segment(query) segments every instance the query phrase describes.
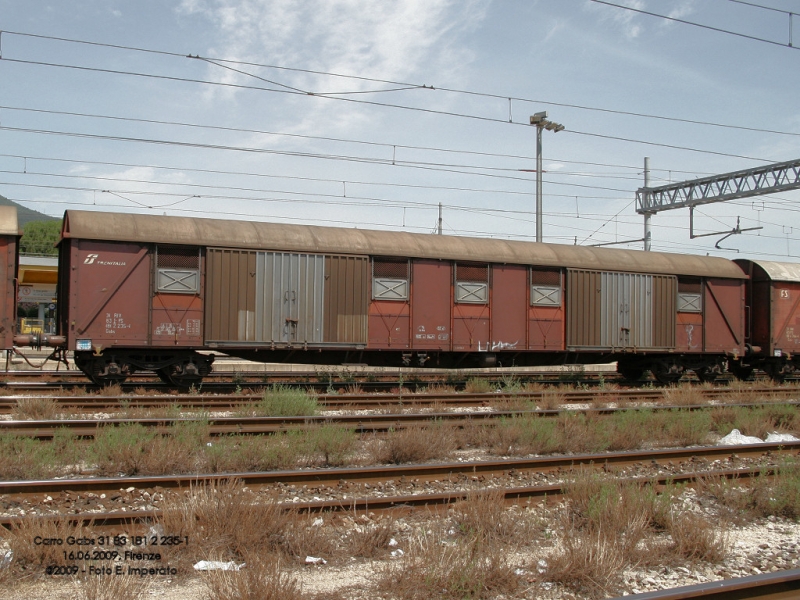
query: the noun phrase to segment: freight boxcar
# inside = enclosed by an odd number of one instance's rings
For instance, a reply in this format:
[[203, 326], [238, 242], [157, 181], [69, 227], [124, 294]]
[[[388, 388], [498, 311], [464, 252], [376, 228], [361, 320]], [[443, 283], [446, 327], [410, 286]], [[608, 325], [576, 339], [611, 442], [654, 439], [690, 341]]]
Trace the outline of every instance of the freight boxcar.
[[620, 373], [635, 379], [649, 368], [661, 382], [676, 381], [687, 368], [710, 380], [744, 353], [744, 272], [732, 262], [718, 258], [486, 239], [267, 223], [75, 211], [66, 211], [60, 247], [59, 328], [79, 367], [96, 382], [120, 381], [136, 370], [154, 370], [164, 379], [183, 386], [199, 381], [210, 370], [214, 351], [253, 360], [278, 362], [446, 367], [543, 365], [618, 361]]
[[0, 309], [0, 349], [7, 350], [13, 349], [16, 320], [16, 305], [18, 289], [17, 281], [18, 271], [19, 240], [21, 236], [18, 224], [16, 207], [10, 206], [0, 206], [0, 301], [2, 305]]
[[741, 360], [732, 362], [730, 369], [745, 379], [757, 367], [765, 371], [773, 380], [780, 381], [800, 369], [800, 265], [782, 262], [736, 259], [736, 263], [748, 274], [746, 293], [746, 310], [748, 314], [747, 353]]

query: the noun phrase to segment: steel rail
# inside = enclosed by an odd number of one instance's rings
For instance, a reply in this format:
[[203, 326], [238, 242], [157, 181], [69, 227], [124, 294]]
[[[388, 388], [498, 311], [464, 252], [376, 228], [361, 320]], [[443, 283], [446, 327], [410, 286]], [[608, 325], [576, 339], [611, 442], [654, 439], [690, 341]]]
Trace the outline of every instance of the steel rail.
[[[345, 499], [317, 500], [302, 502], [281, 502], [281, 507], [288, 512], [310, 513], [333, 512], [344, 512], [361, 513], [386, 511], [410, 513], [423, 509], [432, 512], [439, 511], [459, 502], [467, 500], [475, 494], [487, 489], [456, 491]], [[150, 522], [159, 517], [162, 512], [154, 510], [92, 512], [39, 515], [27, 515], [23, 517], [0, 517], [0, 527], [10, 528], [28, 519], [37, 519], [65, 521], [87, 525], [108, 526], [118, 526], [138, 522]], [[692, 485], [701, 478], [710, 477], [730, 479], [742, 479], [774, 475], [774, 468], [755, 469], [749, 468], [711, 471], [704, 473], [692, 473], [654, 477], [633, 477], [616, 479], [620, 484], [653, 485], [657, 488], [672, 485]], [[505, 504], [518, 504], [523, 501], [527, 503], [534, 501], [551, 501], [565, 495], [566, 485], [553, 484], [550, 485], [501, 488], [490, 488], [493, 492], [502, 491]], [[235, 479], [244, 481], [242, 477], [229, 475], [214, 479], [199, 479], [192, 484], [199, 485], [223, 482]]]
[[[216, 436], [231, 434], [274, 434], [293, 429], [305, 429], [327, 425], [336, 425], [351, 429], [356, 433], [381, 432], [418, 426], [426, 426], [437, 420], [457, 427], [478, 423], [495, 424], [496, 420], [529, 417], [554, 418], [567, 413], [602, 416], [608, 416], [621, 412], [642, 410], [657, 411], [681, 410], [688, 411], [712, 410], [716, 406], [704, 405], [665, 405], [654, 407], [585, 408], [564, 410], [555, 409], [474, 411], [457, 413], [449, 412], [337, 415], [294, 416], [284, 417], [260, 416], [238, 416], [197, 418], [193, 417], [167, 417], [76, 419], [18, 420], [0, 421], [0, 434], [7, 433], [41, 439], [51, 439], [59, 431], [67, 430], [80, 438], [93, 438], [106, 427], [116, 427], [137, 424], [161, 434], [169, 434], [172, 428], [181, 424], [203, 421], [209, 425], [209, 435]], [[770, 403], [741, 404], [726, 404], [724, 408], [756, 408], [776, 404]], [[787, 402], [780, 405], [798, 407], [798, 402]]]
[[696, 598], [701, 598], [705, 600], [733, 600], [750, 599], [773, 600], [795, 600], [800, 597], [800, 569], [788, 570], [740, 578], [717, 581], [670, 589], [618, 597], [613, 600], [673, 600], [690, 600]]
[[0, 494], [49, 494], [63, 492], [111, 492], [132, 486], [139, 489], [164, 488], [187, 488], [202, 482], [216, 482], [237, 478], [247, 485], [269, 485], [280, 482], [286, 484], [321, 485], [337, 484], [341, 481], [373, 483], [409, 479], [432, 480], [457, 476], [495, 476], [522, 471], [550, 472], [569, 469], [583, 465], [598, 465], [607, 468], [645, 463], [660, 464], [678, 461], [765, 455], [775, 453], [800, 453], [800, 442], [785, 442], [727, 446], [713, 446], [618, 452], [485, 461], [456, 462], [415, 465], [399, 465], [321, 469], [301, 469], [263, 472], [224, 473], [169, 476], [139, 476], [9, 481], [0, 481]]
[[[429, 405], [439, 403], [464, 406], [485, 405], [501, 400], [543, 400], [555, 394], [566, 403], [659, 401], [668, 398], [669, 390], [659, 389], [590, 390], [558, 389], [526, 392], [510, 392], [504, 391], [480, 393], [462, 392], [442, 393], [395, 392], [388, 394], [361, 393], [345, 394], [321, 394], [316, 396], [317, 402], [324, 407], [334, 409], [350, 407], [355, 409], [380, 408], [399, 405]], [[229, 407], [258, 402], [263, 398], [263, 394], [240, 393], [234, 394], [137, 395], [95, 396], [48, 396], [60, 405], [67, 407], [106, 408], [163, 406], [176, 404], [185, 407]], [[800, 396], [800, 389], [788, 387], [753, 387], [740, 390], [750, 394], [763, 394], [777, 398]], [[691, 391], [709, 400], [715, 400], [730, 395], [734, 390], [723, 388], [696, 388]], [[28, 395], [9, 395], [0, 397], [0, 412], [10, 412], [17, 407], [18, 402], [37, 397]]]

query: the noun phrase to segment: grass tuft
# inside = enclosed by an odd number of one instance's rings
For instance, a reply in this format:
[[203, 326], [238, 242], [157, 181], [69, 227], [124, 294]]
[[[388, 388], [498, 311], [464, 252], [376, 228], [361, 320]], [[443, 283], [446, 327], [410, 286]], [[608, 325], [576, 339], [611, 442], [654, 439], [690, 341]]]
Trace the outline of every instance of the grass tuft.
[[218, 570], [209, 572], [205, 577], [206, 590], [203, 599], [208, 600], [301, 600], [306, 597], [301, 591], [301, 587], [296, 578], [287, 572], [280, 559], [275, 557], [261, 557], [253, 554], [247, 557], [245, 566], [238, 571], [228, 571]]
[[274, 385], [265, 390], [261, 400], [257, 403], [251, 405], [242, 411], [245, 416], [312, 416], [319, 413], [317, 398], [305, 390], [297, 388], [279, 385]]
[[63, 418], [58, 404], [54, 399], [42, 396], [37, 396], [33, 397], [27, 397], [18, 399], [15, 407], [12, 413], [12, 417], [16, 420], [51, 420]]

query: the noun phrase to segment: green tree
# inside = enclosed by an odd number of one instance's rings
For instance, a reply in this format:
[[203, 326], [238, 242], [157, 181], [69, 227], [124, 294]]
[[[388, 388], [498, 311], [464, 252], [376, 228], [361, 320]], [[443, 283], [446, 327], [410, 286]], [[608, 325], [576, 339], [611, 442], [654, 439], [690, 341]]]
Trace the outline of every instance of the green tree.
[[53, 246], [60, 240], [61, 224], [61, 220], [50, 220], [48, 221], [32, 221], [25, 224], [23, 230], [23, 235], [20, 242], [20, 252], [25, 254], [48, 255], [58, 255], [58, 250]]

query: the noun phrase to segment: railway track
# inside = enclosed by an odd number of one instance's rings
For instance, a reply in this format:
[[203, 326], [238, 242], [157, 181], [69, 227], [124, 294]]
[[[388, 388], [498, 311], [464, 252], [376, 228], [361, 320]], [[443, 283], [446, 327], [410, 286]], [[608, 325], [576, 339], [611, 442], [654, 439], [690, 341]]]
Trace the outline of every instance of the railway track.
[[[661, 389], [578, 390], [570, 388], [533, 392], [518, 392], [472, 393], [464, 392], [442, 393], [401, 393], [395, 392], [388, 394], [321, 394], [316, 396], [319, 405], [326, 409], [335, 410], [349, 409], [354, 410], [381, 409], [400, 405], [414, 407], [427, 407], [439, 404], [462, 407], [485, 406], [504, 401], [539, 401], [556, 398], [565, 403], [611, 403], [626, 404], [634, 402], [660, 402], [668, 399], [670, 391]], [[260, 401], [264, 395], [249, 393], [231, 394], [138, 395], [48, 396], [62, 408], [79, 412], [97, 412], [112, 411], [130, 408], [157, 408], [176, 404], [185, 409], [216, 410], [231, 410]], [[792, 387], [762, 387], [754, 386], [740, 390], [751, 395], [761, 395], [776, 399], [800, 397], [800, 390]], [[713, 388], [696, 388], [691, 391], [708, 401], [724, 399], [733, 392], [728, 387]], [[16, 394], [0, 397], [0, 414], [9, 414], [16, 409], [20, 401], [29, 400], [30, 396]]]
[[[762, 600], [795, 600], [800, 597], [800, 569], [793, 569], [735, 579], [724, 580], [652, 592], [623, 596], [627, 600], [690, 600], [696, 598], [701, 598], [705, 600], [739, 600], [743, 599]], [[622, 596], [613, 600], [622, 600]]]
[[[431, 385], [449, 385], [462, 390], [470, 379], [481, 379], [501, 387], [510, 381], [523, 383], [534, 382], [550, 385], [579, 385], [595, 387], [603, 383], [613, 383], [630, 387], [651, 384], [656, 380], [647, 379], [637, 382], [627, 382], [614, 371], [521, 371], [501, 372], [461, 371], [453, 372], [415, 372], [411, 374], [385, 373], [298, 371], [218, 371], [207, 376], [199, 387], [205, 390], [225, 391], [244, 386], [257, 387], [277, 384], [301, 386], [321, 393], [329, 389], [346, 390], [354, 386], [374, 391], [404, 387], [411, 390], [423, 389]], [[33, 371], [6, 371], [5, 376], [0, 376], [0, 388], [23, 391], [45, 391], [63, 389], [83, 389], [94, 392], [103, 389], [88, 381], [80, 371]], [[122, 389], [132, 391], [138, 388], [153, 390], [174, 390], [174, 387], [161, 381], [153, 373], [134, 373], [121, 385]], [[726, 374], [717, 379], [720, 384], [733, 381], [732, 377]], [[697, 382], [696, 378], [690, 375], [681, 380], [687, 382]], [[767, 376], [758, 376], [754, 382], [767, 381]], [[787, 377], [787, 382], [797, 379]]]
[[[298, 511], [302, 513], [340, 512], [358, 513], [391, 511], [396, 514], [410, 514], [420, 510], [439, 512], [456, 503], [466, 500], [475, 493], [475, 489], [467, 490], [387, 496], [357, 497], [327, 500], [317, 499], [297, 503], [284, 502], [280, 505], [288, 511]], [[152, 522], [160, 516], [160, 510], [120, 510], [53, 514], [18, 517], [0, 517], [0, 527], [10, 528], [28, 518], [42, 518], [48, 520], [66, 520], [88, 526], [119, 527], [130, 524]], [[746, 468], [664, 475], [657, 477], [646, 477], [618, 478], [621, 484], [652, 485], [661, 488], [670, 485], [693, 485], [704, 478], [747, 479], [770, 476], [775, 472], [772, 468]], [[557, 500], [565, 494], [566, 486], [558, 484], [502, 488], [504, 502], [508, 505]], [[221, 483], [234, 479], [241, 480], [250, 487], [289, 482], [300, 485], [305, 479], [275, 479], [269, 474], [223, 474], [211, 476], [199, 476], [189, 479], [183, 478], [184, 487], [213, 483]], [[492, 472], [485, 470], [478, 470], [485, 477]], [[358, 480], [376, 482], [373, 472], [373, 478]], [[594, 463], [582, 461], [576, 464], [584, 465]], [[169, 486], [157, 485], [161, 490]], [[439, 469], [437, 477], [443, 477]], [[97, 494], [101, 488], [93, 488]], [[429, 471], [426, 477], [433, 477]], [[314, 481], [318, 485], [324, 482]], [[110, 488], [105, 493], [113, 492]]]
[[[273, 434], [293, 429], [306, 429], [319, 426], [334, 425], [348, 428], [359, 434], [381, 432], [419, 426], [429, 425], [434, 421], [445, 423], [450, 426], [461, 427], [478, 423], [493, 423], [499, 420], [520, 417], [557, 417], [565, 411], [555, 409], [551, 410], [502, 410], [459, 412], [443, 412], [376, 414], [345, 414], [287, 417], [253, 416], [205, 417], [209, 435], [218, 436], [233, 434]], [[190, 423], [198, 420], [186, 417], [168, 418], [164, 417], [126, 418], [33, 420], [0, 421], [0, 433], [11, 433], [44, 440], [53, 438], [57, 432], [67, 430], [80, 438], [94, 438], [102, 428], [136, 424], [163, 434], [169, 434], [171, 428], [182, 423]], [[584, 408], [570, 411], [601, 416], [610, 415], [620, 412], [641, 409], [626, 407], [622, 408]], [[667, 405], [656, 407], [645, 407], [646, 410], [709, 410], [709, 405], [672, 406]], [[732, 408], [753, 408], [763, 406], [763, 404], [727, 404]], [[786, 405], [797, 407], [798, 403], [792, 402]]]
[[298, 485], [335, 485], [342, 481], [372, 483], [385, 481], [414, 479], [424, 481], [451, 477], [470, 476], [492, 477], [511, 472], [532, 471], [542, 472], [565, 471], [581, 465], [600, 465], [604, 468], [616, 468], [638, 464], [665, 464], [676, 461], [704, 461], [735, 457], [759, 457], [769, 454], [797, 454], [800, 450], [800, 442], [784, 442], [729, 446], [713, 446], [586, 454], [525, 459], [513, 459], [392, 466], [292, 470], [246, 473], [196, 474], [172, 476], [141, 476], [77, 478], [28, 481], [0, 481], [0, 493], [9, 495], [30, 494], [44, 495], [64, 492], [97, 493], [114, 492], [122, 488], [151, 489], [155, 488], [168, 489], [188, 488], [201, 482], [217, 482], [235, 478], [250, 486], [263, 486], [278, 483]]

